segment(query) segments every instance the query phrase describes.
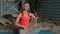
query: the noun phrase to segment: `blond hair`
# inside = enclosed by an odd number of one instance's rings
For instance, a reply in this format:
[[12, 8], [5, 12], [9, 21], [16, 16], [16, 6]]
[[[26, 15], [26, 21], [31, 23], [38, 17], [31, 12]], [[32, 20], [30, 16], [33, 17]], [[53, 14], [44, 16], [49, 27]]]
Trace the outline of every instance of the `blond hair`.
[[24, 6], [23, 4], [22, 9], [24, 9], [25, 5], [28, 4], [30, 8], [30, 4], [28, 3], [24, 3]]

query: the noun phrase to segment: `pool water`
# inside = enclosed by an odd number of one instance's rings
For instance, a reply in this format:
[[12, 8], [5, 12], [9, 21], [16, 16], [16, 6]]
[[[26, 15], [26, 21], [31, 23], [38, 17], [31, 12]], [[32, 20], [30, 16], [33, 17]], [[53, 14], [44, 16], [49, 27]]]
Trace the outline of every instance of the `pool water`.
[[[56, 34], [56, 33], [50, 30], [42, 30], [36, 33], [37, 34]], [[15, 32], [0, 32], [0, 34], [18, 34]]]
[[50, 30], [42, 30], [37, 33], [38, 34], [56, 34], [56, 33]]

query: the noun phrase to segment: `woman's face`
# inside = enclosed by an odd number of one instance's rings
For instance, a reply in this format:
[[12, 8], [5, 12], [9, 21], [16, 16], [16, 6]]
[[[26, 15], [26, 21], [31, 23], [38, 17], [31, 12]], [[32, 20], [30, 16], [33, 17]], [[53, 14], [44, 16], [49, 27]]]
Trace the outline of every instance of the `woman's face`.
[[29, 10], [30, 5], [29, 4], [25, 4], [24, 8], [25, 10]]

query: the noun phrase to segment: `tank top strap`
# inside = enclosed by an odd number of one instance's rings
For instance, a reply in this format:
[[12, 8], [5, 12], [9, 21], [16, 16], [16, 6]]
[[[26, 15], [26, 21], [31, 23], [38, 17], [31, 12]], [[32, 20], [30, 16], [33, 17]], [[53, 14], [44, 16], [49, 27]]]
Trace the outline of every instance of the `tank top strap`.
[[30, 16], [30, 12], [28, 12], [28, 16]]
[[20, 12], [19, 16], [20, 14], [20, 17], [22, 17], [22, 13]]

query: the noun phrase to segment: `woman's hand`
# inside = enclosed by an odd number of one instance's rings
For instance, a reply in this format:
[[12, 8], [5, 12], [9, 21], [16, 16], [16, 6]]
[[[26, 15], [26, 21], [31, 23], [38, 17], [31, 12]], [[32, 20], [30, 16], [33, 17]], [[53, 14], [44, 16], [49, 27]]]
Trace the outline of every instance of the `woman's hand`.
[[37, 26], [37, 24], [35, 24], [29, 28], [26, 33], [27, 34], [28, 34], [28, 31], [29, 33], [32, 29], [33, 28]]
[[28, 32], [33, 28], [37, 26], [37, 24], [35, 24], [29, 28], [28, 31]]
[[25, 26], [21, 25], [19, 26], [21, 27], [25, 30], [26, 30]]
[[25, 29], [23, 30], [26, 30], [25, 26], [21, 26]]
[[36, 27], [37, 25], [38, 24], [34, 24], [33, 27]]
[[39, 19], [39, 17], [35, 17], [38, 19]]

